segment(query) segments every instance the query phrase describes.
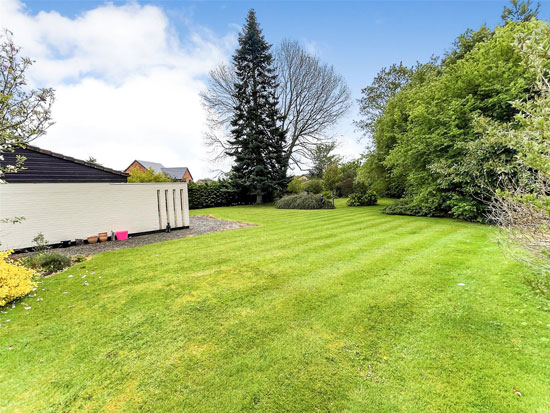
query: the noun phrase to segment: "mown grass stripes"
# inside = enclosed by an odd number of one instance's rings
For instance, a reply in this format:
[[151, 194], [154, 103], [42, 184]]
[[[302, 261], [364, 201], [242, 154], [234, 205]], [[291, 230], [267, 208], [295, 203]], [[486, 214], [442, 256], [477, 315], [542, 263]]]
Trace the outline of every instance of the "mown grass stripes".
[[[42, 302], [30, 297], [0, 316], [0, 405], [7, 410], [34, 411], [272, 411], [544, 411], [550, 409], [550, 375], [550, 315], [542, 301], [521, 280], [529, 274], [517, 264], [506, 259], [492, 240], [494, 232], [490, 227], [451, 220], [381, 215], [378, 207], [348, 208], [340, 200], [335, 210], [307, 211], [277, 210], [271, 206], [221, 208], [192, 212], [251, 223], [257, 226], [100, 254], [90, 260], [42, 282], [37, 292]], [[520, 399], [512, 392], [515, 386], [525, 395]], [[83, 274], [90, 285], [83, 285]]]

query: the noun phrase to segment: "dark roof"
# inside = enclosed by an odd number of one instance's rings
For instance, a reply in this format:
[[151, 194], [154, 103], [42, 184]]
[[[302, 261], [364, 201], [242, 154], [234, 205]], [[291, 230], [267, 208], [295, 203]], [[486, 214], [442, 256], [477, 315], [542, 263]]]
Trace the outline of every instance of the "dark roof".
[[[164, 165], [160, 163], [153, 162], [140, 160], [136, 160], [133, 162], [137, 162], [147, 169], [151, 168], [157, 173], [163, 173], [169, 176], [170, 178], [178, 180], [182, 180], [188, 171], [188, 167], [164, 167]], [[132, 166], [130, 165], [126, 170]]]
[[16, 148], [14, 152], [7, 152], [3, 154], [5, 160], [1, 163], [8, 164], [14, 164], [17, 156], [24, 156], [26, 159], [23, 165], [25, 169], [21, 170], [16, 173], [5, 173], [5, 181], [9, 183], [68, 182], [126, 182], [129, 174], [89, 162], [77, 159], [37, 147], [28, 145], [22, 147]]
[[155, 172], [156, 173], [161, 173], [164, 167], [162, 164], [158, 163], [140, 160], [135, 160], [139, 163], [145, 168], [148, 169], [152, 168]]
[[169, 168], [163, 167], [161, 171], [173, 179], [177, 179], [179, 180], [183, 179], [185, 174], [188, 170], [188, 168], [186, 167], [175, 167]]

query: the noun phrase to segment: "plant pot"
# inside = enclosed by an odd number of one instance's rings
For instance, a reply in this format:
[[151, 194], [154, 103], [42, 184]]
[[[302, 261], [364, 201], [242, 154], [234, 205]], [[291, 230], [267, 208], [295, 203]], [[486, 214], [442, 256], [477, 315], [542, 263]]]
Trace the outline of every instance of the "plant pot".
[[98, 239], [98, 236], [96, 235], [92, 236], [91, 236], [87, 238], [87, 240], [89, 244], [93, 244], [97, 243]]
[[118, 241], [127, 240], [128, 238], [128, 231], [117, 231], [116, 234], [116, 238]]
[[106, 242], [108, 239], [108, 233], [106, 232], [101, 232], [103, 233], [99, 233], [98, 236], [100, 242]]

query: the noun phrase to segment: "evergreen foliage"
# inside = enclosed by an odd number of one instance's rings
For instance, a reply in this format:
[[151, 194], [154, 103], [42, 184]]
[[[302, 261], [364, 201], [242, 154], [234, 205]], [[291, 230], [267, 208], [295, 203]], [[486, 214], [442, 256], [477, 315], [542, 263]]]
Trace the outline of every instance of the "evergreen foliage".
[[188, 189], [189, 209], [198, 209], [212, 207], [229, 206], [244, 203], [244, 200], [239, 200], [237, 193], [228, 181], [220, 181], [207, 184], [203, 184], [199, 185], [193, 182], [188, 183]]
[[270, 52], [270, 46], [265, 40], [259, 27], [254, 11], [250, 9], [243, 32], [239, 36], [239, 48], [233, 58], [237, 81], [235, 85], [234, 99], [236, 103], [231, 123], [231, 137], [226, 153], [234, 159], [231, 175], [232, 185], [240, 192], [256, 196], [257, 203], [261, 203], [265, 195], [271, 195], [286, 189], [287, 183], [284, 154], [285, 134], [279, 126], [280, 116], [276, 94], [277, 82], [273, 67], [273, 58]]

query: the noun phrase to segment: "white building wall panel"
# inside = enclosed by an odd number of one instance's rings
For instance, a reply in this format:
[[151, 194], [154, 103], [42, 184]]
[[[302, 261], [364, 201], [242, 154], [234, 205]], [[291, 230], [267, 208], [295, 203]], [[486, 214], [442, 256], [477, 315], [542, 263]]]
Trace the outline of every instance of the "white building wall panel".
[[[50, 244], [67, 240], [84, 239], [99, 232], [126, 231], [133, 233], [165, 229], [167, 221], [166, 201], [168, 201], [168, 218], [172, 227], [189, 226], [189, 214], [187, 190], [187, 183], [56, 183], [26, 184], [0, 184], [0, 219], [24, 216], [23, 222], [16, 224], [0, 224], [0, 249], [23, 248], [32, 246], [32, 239], [41, 231]], [[176, 195], [176, 205], [174, 205], [174, 190]], [[159, 200], [161, 216], [159, 221]]]

